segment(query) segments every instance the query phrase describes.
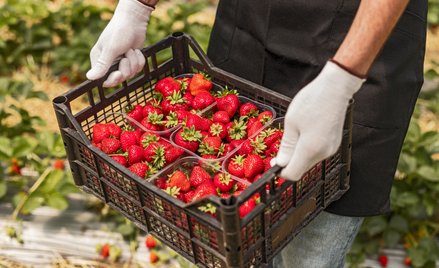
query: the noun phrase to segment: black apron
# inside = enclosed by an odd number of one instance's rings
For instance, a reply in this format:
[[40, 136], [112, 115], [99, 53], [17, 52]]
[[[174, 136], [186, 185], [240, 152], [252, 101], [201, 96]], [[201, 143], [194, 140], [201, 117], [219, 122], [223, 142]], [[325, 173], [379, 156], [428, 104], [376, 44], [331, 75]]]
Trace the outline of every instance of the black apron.
[[[223, 0], [219, 3], [216, 19], [209, 44], [208, 55], [215, 65], [230, 72], [288, 96], [292, 97], [316, 76], [329, 58], [333, 56], [346, 35], [358, 8], [360, 0]], [[371, 69], [367, 81], [355, 96], [351, 177], [351, 188], [341, 199], [331, 205], [327, 211], [341, 215], [352, 216], [369, 216], [389, 212], [389, 195], [402, 145], [420, 88], [423, 82], [423, 67], [426, 33], [427, 0], [411, 0], [407, 8]]]

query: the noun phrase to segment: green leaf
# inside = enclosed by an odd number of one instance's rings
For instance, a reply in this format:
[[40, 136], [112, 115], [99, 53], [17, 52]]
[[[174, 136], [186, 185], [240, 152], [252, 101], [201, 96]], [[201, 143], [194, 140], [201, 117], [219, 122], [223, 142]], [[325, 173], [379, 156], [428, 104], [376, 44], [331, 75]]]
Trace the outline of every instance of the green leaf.
[[428, 258], [428, 256], [426, 252], [420, 248], [410, 248], [408, 251], [410, 256], [412, 260], [412, 265], [415, 267], [422, 267], [426, 262]]
[[13, 151], [12, 155], [17, 158], [26, 156], [34, 151], [38, 144], [38, 142], [35, 138], [29, 137], [18, 137], [13, 140]]
[[427, 166], [423, 166], [418, 169], [417, 174], [423, 178], [427, 180], [435, 182], [439, 181], [439, 172], [431, 167]]
[[12, 156], [11, 140], [7, 138], [3, 137], [0, 137], [0, 160], [7, 161], [9, 161]]
[[47, 198], [47, 202], [48, 206], [52, 207], [59, 210], [63, 210], [67, 208], [68, 207], [68, 203], [65, 197], [61, 194], [57, 192], [53, 192], [55, 193], [51, 193]]
[[381, 216], [376, 216], [378, 217], [372, 217], [366, 220], [367, 227], [367, 231], [370, 236], [373, 236], [383, 232], [387, 227], [387, 222], [385, 218]]
[[6, 195], [7, 191], [7, 186], [6, 181], [2, 181], [4, 180], [0, 181], [0, 199]]
[[384, 232], [383, 237], [385, 242], [387, 246], [388, 246], [391, 248], [395, 247], [397, 245], [401, 238], [401, 234], [395, 230], [391, 229], [388, 229]]
[[73, 184], [69, 182], [65, 182], [59, 189], [58, 192], [63, 195], [66, 195], [71, 193], [75, 193], [79, 192], [79, 189]]
[[62, 183], [63, 177], [64, 179], [65, 174], [63, 171], [59, 170], [52, 170], [45, 179], [41, 186], [36, 190], [44, 194], [55, 191], [58, 187], [60, 183]]
[[403, 217], [399, 215], [394, 215], [391, 219], [389, 223], [389, 227], [393, 229], [402, 233], [408, 232], [409, 228], [407, 220]]
[[412, 173], [416, 171], [417, 162], [416, 158], [415, 158], [411, 156], [406, 153], [401, 153], [398, 165], [398, 169], [402, 172], [408, 174]]
[[131, 235], [133, 233], [134, 229], [132, 225], [130, 224], [123, 224], [118, 226], [117, 231], [118, 232], [122, 235], [125, 236]]
[[44, 202], [44, 200], [43, 196], [34, 193], [26, 200], [24, 205], [21, 211], [21, 213], [25, 214], [29, 214], [30, 213], [35, 209], [41, 207]]
[[397, 201], [397, 205], [402, 206], [413, 205], [419, 202], [419, 198], [415, 193], [409, 192], [402, 192], [397, 198], [396, 203]]

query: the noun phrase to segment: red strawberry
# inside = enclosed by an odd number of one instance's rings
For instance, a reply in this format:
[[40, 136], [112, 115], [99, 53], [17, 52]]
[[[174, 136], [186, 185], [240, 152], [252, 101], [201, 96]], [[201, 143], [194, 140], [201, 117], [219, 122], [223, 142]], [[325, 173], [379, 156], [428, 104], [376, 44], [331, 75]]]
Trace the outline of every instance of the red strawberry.
[[253, 151], [253, 147], [250, 140], [246, 140], [242, 142], [241, 146], [238, 151], [239, 154], [243, 155], [247, 155], [252, 154]]
[[176, 187], [180, 189], [180, 191], [185, 192], [189, 191], [191, 186], [191, 185], [186, 174], [179, 170], [178, 170], [171, 174], [169, 178], [169, 184], [168, 182], [170, 188]]
[[280, 140], [276, 140], [278, 141], [274, 142], [266, 152], [266, 156], [276, 156], [279, 150], [280, 144]]
[[92, 141], [97, 144], [102, 142], [102, 141], [110, 136], [110, 133], [106, 124], [103, 124], [99, 123], [94, 125], [92, 131], [93, 131], [92, 136]]
[[153, 251], [149, 253], [149, 262], [153, 264], [158, 262], [160, 260], [158, 255]]
[[164, 157], [165, 153], [165, 149], [160, 143], [156, 142], [155, 143], [151, 143], [148, 147], [144, 149], [144, 160], [148, 162], [153, 166], [159, 169], [163, 168], [165, 164], [165, 159]]
[[273, 118], [273, 113], [270, 111], [264, 111], [262, 112], [258, 115], [257, 120], [261, 122], [263, 124], [265, 124]]
[[385, 255], [380, 255], [378, 258], [378, 260], [382, 267], [387, 267], [388, 261], [388, 257]]
[[232, 195], [229, 193], [221, 193], [220, 196], [221, 198], [226, 199], [230, 197]]
[[213, 116], [212, 121], [214, 122], [223, 123], [221, 124], [226, 124], [230, 122], [230, 118], [229, 114], [225, 111], [217, 111]]
[[107, 244], [104, 244], [101, 248], [99, 253], [103, 258], [107, 258], [109, 255], [111, 246], [110, 245], [106, 243]]
[[252, 198], [249, 199], [241, 205], [239, 210], [240, 218], [243, 218], [248, 214], [256, 207], [256, 203], [254, 199]]
[[173, 94], [169, 96], [162, 100], [161, 105], [162, 110], [165, 115], [172, 111], [183, 110], [188, 110], [189, 106], [185, 99], [186, 98], [183, 98], [180, 92], [174, 92]]
[[207, 92], [211, 90], [213, 86], [212, 82], [206, 78], [207, 77], [202, 74], [194, 74], [189, 85], [189, 90], [192, 95], [196, 96], [202, 92]]
[[404, 258], [404, 262], [403, 260], [404, 265], [410, 267], [412, 263], [412, 259], [409, 257]]
[[142, 126], [144, 126], [146, 129], [154, 131], [160, 131], [161, 129], [161, 127], [164, 123], [163, 118], [163, 114], [159, 114], [155, 112], [148, 114], [148, 117], [143, 118], [141, 122]]
[[169, 164], [174, 162], [184, 154], [184, 150], [180, 148], [175, 147], [171, 147], [173, 148], [166, 149], [164, 157], [165, 157], [165, 160], [166, 164]]
[[157, 246], [157, 242], [153, 236], [149, 235], [148, 235], [145, 240], [145, 246], [149, 249], [153, 249]]
[[236, 90], [231, 90], [225, 89], [219, 94], [221, 94], [217, 99], [217, 107], [219, 111], [226, 111], [230, 117], [230, 118], [234, 116], [238, 109], [240, 104], [239, 98], [238, 98]]
[[193, 167], [190, 177], [190, 182], [192, 186], [196, 188], [197, 187], [207, 181], [210, 181], [212, 178], [210, 174], [200, 166], [199, 167], [198, 165]]
[[193, 201], [199, 200], [211, 195], [217, 195], [216, 187], [214, 186], [213, 182], [209, 181], [206, 181], [206, 182], [198, 186], [195, 190], [195, 194], [192, 200]]
[[220, 152], [222, 143], [222, 141], [220, 137], [215, 137], [205, 136], [205, 137], [200, 145], [198, 149], [198, 152], [202, 155], [216, 155]]
[[269, 162], [274, 158], [271, 156], [266, 157], [263, 161], [264, 161], [264, 172], [268, 171], [271, 167], [271, 163]]
[[129, 170], [133, 172], [135, 174], [142, 178], [145, 178], [146, 174], [147, 170], [148, 172], [148, 166], [144, 163], [142, 163], [138, 162], [140, 163], [135, 163], [129, 167]]
[[260, 134], [264, 139], [264, 143], [265, 143], [267, 147], [269, 147], [274, 143], [281, 140], [283, 133], [281, 130], [270, 128], [268, 128], [260, 133]]
[[[240, 191], [241, 192], [249, 187], [249, 184], [241, 182], [242, 181], [240, 181], [236, 183], [237, 187], [237, 191], [234, 193], [237, 195], [239, 195]], [[239, 192], [239, 193], [235, 193], [238, 192]]]
[[230, 143], [231, 148], [234, 149], [241, 145], [244, 141], [245, 140], [232, 140]]
[[157, 134], [150, 132], [146, 132], [142, 134], [139, 140], [139, 145], [144, 148], [146, 148], [152, 143], [157, 142], [160, 140], [160, 136]]
[[53, 165], [54, 169], [59, 170], [64, 170], [65, 168], [64, 160], [62, 159], [56, 159], [53, 163]]
[[155, 90], [159, 92], [165, 97], [169, 96], [175, 92], [179, 92], [181, 87], [181, 83], [173, 78], [171, 77], [165, 77], [157, 82], [155, 86]]
[[208, 131], [213, 122], [209, 120], [210, 119], [200, 117], [200, 116], [195, 114], [189, 113], [186, 120], [186, 127], [195, 127], [196, 130], [204, 131]]
[[179, 123], [182, 123], [180, 122], [185, 121], [189, 113], [188, 111], [184, 110], [176, 110], [175, 112], [177, 116]]
[[101, 149], [104, 153], [108, 154], [112, 154], [116, 152], [120, 149], [121, 145], [121, 143], [118, 139], [114, 138], [107, 138], [101, 141]]
[[258, 115], [259, 111], [256, 105], [252, 103], [243, 103], [239, 109], [239, 112], [240, 116], [256, 117]]
[[143, 117], [148, 117], [150, 113], [162, 114], [162, 113], [161, 109], [160, 109], [149, 104], [149, 105], [144, 106], [142, 112]]
[[283, 178], [278, 178], [275, 183], [276, 188], [281, 186], [282, 184], [286, 182], [287, 181]]
[[126, 166], [127, 164], [127, 160], [125, 156], [119, 155], [114, 155], [116, 156], [111, 156], [111, 158], [112, 158], [117, 162], [123, 166]]
[[255, 121], [257, 122], [252, 123], [254, 124], [248, 125], [247, 136], [250, 137], [251, 137], [257, 133], [263, 128], [263, 124], [259, 121]]
[[107, 126], [108, 131], [111, 137], [118, 139], [120, 138], [120, 134], [122, 133], [122, 130], [117, 124], [113, 123], [108, 123]]
[[164, 189], [168, 188], [168, 185], [167, 178], [161, 177], [154, 181], [154, 184], [159, 188], [164, 190]]
[[127, 148], [128, 157], [128, 165], [132, 165], [136, 163], [140, 162], [144, 160], [144, 149], [141, 147], [137, 145], [132, 145]]
[[245, 177], [248, 178], [252, 178], [258, 174], [263, 172], [264, 170], [264, 163], [262, 159], [259, 155], [251, 154], [252, 155], [248, 155], [246, 159], [244, 160], [245, 172]]
[[[140, 104], [133, 107], [128, 107], [127, 110], [127, 116], [131, 118], [131, 119], [136, 121], [139, 122], [142, 120], [143, 116], [143, 108]], [[130, 124], [134, 126], [134, 124], [130, 122]]]
[[197, 110], [201, 110], [206, 108], [210, 105], [215, 102], [215, 98], [208, 92], [201, 92], [195, 96], [192, 102], [192, 108]]
[[138, 144], [138, 140], [137, 135], [134, 131], [125, 131], [121, 133], [120, 138], [120, 139], [122, 150], [126, 152], [129, 146], [134, 145]]
[[183, 98], [185, 101], [188, 107], [192, 107], [193, 106], [194, 96], [188, 91], [186, 91], [183, 96]]
[[[241, 189], [236, 190], [233, 194], [235, 196], [239, 196], [242, 192], [244, 190]], [[244, 189], [247, 188], [246, 186]]]
[[252, 180], [253, 184], [255, 182], [262, 177], [262, 174], [257, 174]]
[[217, 122], [218, 123], [213, 123], [210, 127], [208, 132], [210, 136], [217, 137], [221, 137], [219, 138], [224, 139], [227, 135], [227, 133], [225, 125], [221, 123]]
[[192, 200], [195, 194], [195, 191], [191, 191], [193, 190], [189, 191], [185, 193], [184, 194], [184, 202], [186, 203], [190, 203]]
[[218, 172], [214, 177], [213, 182], [216, 187], [222, 192], [227, 192], [231, 190], [235, 184], [235, 180], [232, 179], [230, 175], [222, 172]]
[[195, 152], [196, 152], [198, 148], [202, 137], [201, 133], [193, 126], [189, 128], [187, 127], [182, 128], [178, 131], [175, 136], [175, 143], [180, 146], [190, 151]]
[[244, 171], [244, 164], [243, 166], [244, 160], [244, 156], [242, 155], [238, 155], [234, 157], [233, 157], [231, 161], [228, 164], [227, 171], [232, 175], [237, 177], [242, 178], [245, 176]]
[[220, 153], [220, 156], [224, 156], [229, 154], [230, 152], [231, 154], [232, 148], [230, 144], [223, 144], [223, 151], [221, 155]]

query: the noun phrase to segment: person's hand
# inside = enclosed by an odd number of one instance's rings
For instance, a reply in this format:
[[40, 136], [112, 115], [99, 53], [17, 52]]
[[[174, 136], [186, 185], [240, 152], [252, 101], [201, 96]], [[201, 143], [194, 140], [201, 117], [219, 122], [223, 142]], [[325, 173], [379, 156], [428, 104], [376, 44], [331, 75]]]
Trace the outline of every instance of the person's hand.
[[106, 87], [110, 87], [132, 77], [144, 67], [145, 59], [140, 50], [143, 46], [146, 34], [146, 30], [150, 15], [154, 9], [141, 3], [136, 0], [120, 0], [116, 8], [112, 18], [100, 36], [90, 53], [91, 64], [91, 68], [86, 75], [88, 79], [95, 80], [104, 76], [107, 72], [116, 58], [122, 56], [118, 70], [111, 73], [103, 84]]
[[351, 74], [331, 61], [328, 61], [324, 68], [314, 80], [298, 92], [287, 109], [284, 125], [284, 133], [278, 154], [272, 163], [284, 167], [281, 172], [281, 177], [294, 181], [298, 181], [306, 171], [318, 162], [328, 157], [336, 152], [341, 142], [344, 121], [347, 108], [350, 100], [363, 84], [364, 80]]

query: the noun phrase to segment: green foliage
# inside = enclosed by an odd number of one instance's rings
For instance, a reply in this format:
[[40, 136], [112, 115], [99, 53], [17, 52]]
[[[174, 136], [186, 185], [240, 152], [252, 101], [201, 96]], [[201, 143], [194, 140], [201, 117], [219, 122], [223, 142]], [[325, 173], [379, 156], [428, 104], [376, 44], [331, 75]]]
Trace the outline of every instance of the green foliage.
[[428, 16], [427, 18], [430, 25], [430, 26], [437, 27], [439, 24], [439, 0], [429, 0], [428, 3]]

